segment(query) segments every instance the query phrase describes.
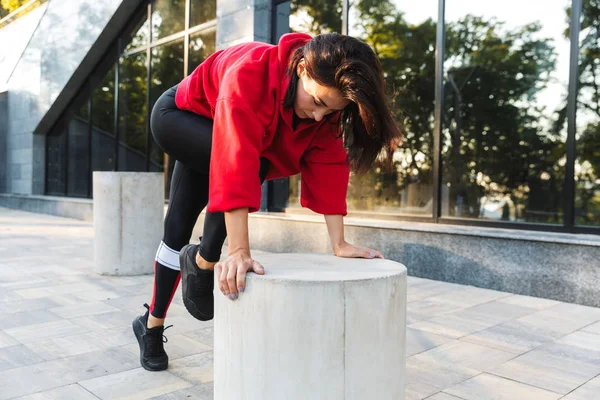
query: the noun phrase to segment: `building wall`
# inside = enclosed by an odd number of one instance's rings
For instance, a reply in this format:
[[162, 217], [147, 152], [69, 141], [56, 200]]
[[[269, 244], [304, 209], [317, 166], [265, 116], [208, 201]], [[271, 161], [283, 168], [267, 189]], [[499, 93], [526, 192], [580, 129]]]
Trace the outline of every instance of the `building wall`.
[[7, 152], [6, 157], [8, 182], [6, 191], [11, 193], [30, 194], [43, 194], [45, 171], [45, 137], [34, 135], [34, 130], [80, 64], [120, 4], [121, 0], [108, 0], [100, 2], [88, 0], [54, 0], [49, 2], [39, 23], [7, 84], [9, 93], [8, 102]]

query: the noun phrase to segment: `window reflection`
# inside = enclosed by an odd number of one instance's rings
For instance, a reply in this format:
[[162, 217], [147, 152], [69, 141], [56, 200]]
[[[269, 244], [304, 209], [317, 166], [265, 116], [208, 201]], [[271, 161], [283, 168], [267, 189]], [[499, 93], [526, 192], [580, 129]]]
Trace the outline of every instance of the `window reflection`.
[[216, 19], [216, 0], [191, 0], [190, 21], [190, 26], [192, 27], [212, 20]]
[[216, 32], [214, 28], [209, 29], [190, 35], [189, 48], [189, 69], [190, 73], [209, 56], [216, 51]]
[[314, 35], [325, 32], [341, 32], [342, 24], [342, 0], [329, 1], [315, 0], [292, 0], [290, 3], [291, 11], [289, 21], [291, 32], [306, 32]]
[[46, 193], [49, 195], [55, 195], [64, 196], [66, 191], [66, 180], [65, 178], [67, 150], [67, 136], [66, 129], [62, 129], [58, 134], [48, 135], [46, 138]]
[[147, 18], [143, 18], [145, 19], [140, 20], [133, 31], [134, 33], [132, 37], [125, 40], [125, 43], [128, 43], [124, 50], [126, 53], [131, 51], [137, 48], [149, 44], [149, 23]]
[[[523, 1], [511, 0], [500, 5], [490, 1], [468, 0], [447, 0], [447, 13], [443, 135], [442, 157], [443, 161], [442, 214], [451, 217], [488, 219], [523, 222], [560, 223], [563, 217], [563, 184], [565, 175], [566, 105], [569, 51], [568, 41], [564, 34], [567, 24], [566, 9], [570, 2], [566, 0], [550, 4], [542, 0]], [[542, 9], [544, 13], [535, 12]]]
[[152, 40], [153, 42], [159, 39], [181, 31], [185, 29], [185, 0], [155, 0], [153, 5], [152, 20]]
[[[90, 144], [89, 135], [89, 125], [88, 121], [77, 117], [71, 119], [68, 128], [68, 145], [67, 192], [67, 196], [78, 197], [88, 197], [88, 187], [90, 183], [89, 156], [89, 148]], [[87, 108], [87, 101], [84, 107]]]
[[129, 56], [121, 57], [120, 61], [119, 102], [119, 135], [118, 162], [119, 170], [126, 171], [146, 171], [146, 142], [147, 128], [146, 124], [147, 110], [147, 76], [146, 53], [141, 52]]
[[600, 0], [583, 0], [582, 22], [580, 36], [579, 69], [579, 86], [577, 114], [577, 158], [575, 168], [576, 192], [575, 202], [576, 212], [576, 224], [585, 225], [600, 225], [600, 40]]
[[115, 65], [106, 74], [101, 82], [94, 90], [92, 94], [92, 170], [97, 171], [106, 171], [114, 169], [114, 150], [115, 146], [114, 142], [115, 132], [114, 122], [115, 94]]

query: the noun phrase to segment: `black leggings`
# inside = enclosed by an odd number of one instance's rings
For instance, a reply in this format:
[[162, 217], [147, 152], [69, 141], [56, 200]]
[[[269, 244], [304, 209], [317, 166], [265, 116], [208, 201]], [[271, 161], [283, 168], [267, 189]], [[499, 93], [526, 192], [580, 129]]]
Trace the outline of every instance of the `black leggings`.
[[[155, 265], [154, 293], [150, 311], [156, 318], [164, 318], [180, 279], [178, 253], [189, 241], [198, 217], [209, 201], [209, 172], [212, 138], [213, 120], [187, 111], [179, 110], [175, 103], [176, 86], [165, 92], [156, 102], [151, 114], [151, 130], [156, 141], [163, 151], [176, 160], [171, 181], [169, 205], [165, 218], [163, 238], [158, 250]], [[221, 250], [227, 235], [223, 213], [214, 213], [206, 212], [202, 236], [198, 251], [206, 261], [217, 262], [221, 254]], [[262, 183], [266, 176], [268, 168], [268, 160], [261, 158], [259, 175]]]

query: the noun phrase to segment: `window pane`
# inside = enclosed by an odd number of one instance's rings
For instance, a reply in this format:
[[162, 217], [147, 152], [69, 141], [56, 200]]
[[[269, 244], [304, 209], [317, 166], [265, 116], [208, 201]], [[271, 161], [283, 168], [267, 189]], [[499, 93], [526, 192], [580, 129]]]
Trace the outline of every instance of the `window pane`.
[[185, 29], [185, 0], [155, 0], [154, 3], [152, 17], [152, 41], [162, 38], [181, 31]]
[[120, 59], [119, 104], [119, 130], [118, 169], [122, 171], [146, 171], [146, 135], [147, 129], [146, 125], [147, 107], [147, 75], [146, 52], [141, 52]]
[[[179, 83], [183, 77], [184, 61], [184, 43], [182, 39], [178, 41], [169, 43], [152, 49], [151, 108], [158, 98], [168, 89]], [[150, 171], [162, 171], [164, 164], [164, 154], [152, 138], [150, 156]]]
[[138, 22], [138, 27], [134, 30], [135, 34], [130, 38], [125, 38], [125, 42], [128, 43], [125, 49], [125, 52], [129, 52], [141, 46], [147, 45], [149, 42], [149, 31], [148, 27], [149, 23], [147, 17]]
[[76, 116], [74, 116], [71, 120], [68, 127], [68, 164], [67, 187], [67, 196], [80, 197], [88, 197], [88, 187], [90, 183], [89, 154], [89, 120]]
[[398, 215], [400, 214], [432, 216], [433, 196], [433, 169], [434, 87], [436, 20], [438, 4], [437, 0], [426, 0], [413, 4], [409, 2], [396, 3], [389, 1], [357, 1], [350, 11], [349, 35], [360, 38], [370, 45], [378, 55], [383, 67], [389, 91], [391, 108], [396, 120], [406, 131], [406, 139], [391, 156], [376, 162], [368, 173], [362, 177], [352, 174], [349, 187], [347, 201], [350, 210], [363, 211]]
[[51, 195], [57, 195], [64, 196], [66, 191], [66, 164], [67, 138], [66, 129], [63, 129], [58, 135], [48, 135], [46, 139], [46, 172], [47, 176], [46, 187], [46, 194]]
[[105, 76], [100, 84], [94, 90], [92, 96], [92, 171], [105, 171], [114, 169], [114, 152], [115, 144], [114, 113], [115, 91], [115, 67], [113, 66]]
[[216, 0], [191, 0], [190, 26], [194, 26], [216, 19]]
[[290, 30], [293, 32], [302, 32], [309, 33], [314, 35], [326, 32], [341, 32], [342, 24], [342, 0], [329, 1], [315, 0], [292, 0], [290, 3], [291, 11], [289, 20]]
[[579, 87], [577, 117], [577, 158], [575, 168], [576, 190], [576, 224], [600, 226], [600, 39], [600, 26], [598, 22], [600, 18], [600, 1], [583, 1], [583, 10], [580, 37], [579, 72]]
[[443, 162], [442, 215], [452, 217], [542, 223], [562, 223], [563, 187], [565, 173], [566, 105], [569, 59], [569, 43], [564, 33], [568, 27], [566, 10], [571, 1], [548, 2], [544, 0], [509, 0], [501, 4], [487, 0], [448, 0], [446, 4], [447, 28], [446, 32], [445, 91], [442, 158]]
[[190, 73], [202, 62], [210, 55], [216, 51], [215, 40], [216, 42], [216, 32], [214, 28], [209, 29], [190, 35], [189, 50], [189, 69]]

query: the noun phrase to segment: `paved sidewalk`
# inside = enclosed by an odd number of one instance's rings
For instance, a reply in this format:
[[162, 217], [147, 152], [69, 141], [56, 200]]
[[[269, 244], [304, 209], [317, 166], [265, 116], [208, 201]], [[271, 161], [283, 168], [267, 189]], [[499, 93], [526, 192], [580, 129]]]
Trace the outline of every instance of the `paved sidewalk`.
[[[212, 399], [212, 323], [200, 323], [186, 313], [179, 292], [169, 312], [166, 349], [170, 357], [170, 369], [159, 373], [147, 372], [140, 367], [137, 343], [131, 330], [131, 320], [145, 310], [142, 305], [150, 301], [152, 276], [118, 278], [102, 277], [93, 273], [93, 232], [91, 223], [0, 208], [0, 349], [0, 400], [17, 398], [31, 400], [54, 399], [66, 400], [113, 399]], [[416, 278], [409, 278], [407, 349], [408, 399], [458, 400], [536, 400], [555, 399], [578, 400], [600, 399], [600, 309], [593, 308]]]

